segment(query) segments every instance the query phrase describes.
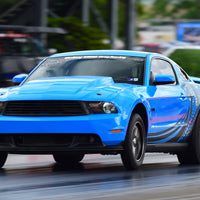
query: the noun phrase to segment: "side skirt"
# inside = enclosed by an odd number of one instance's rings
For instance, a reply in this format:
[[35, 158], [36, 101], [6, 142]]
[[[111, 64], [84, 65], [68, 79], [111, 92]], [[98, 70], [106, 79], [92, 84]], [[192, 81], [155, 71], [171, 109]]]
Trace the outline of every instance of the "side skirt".
[[157, 144], [147, 144], [147, 147], [146, 152], [159, 152], [170, 153], [174, 154], [178, 152], [185, 151], [187, 150], [188, 146], [188, 144], [186, 143], [159, 143]]

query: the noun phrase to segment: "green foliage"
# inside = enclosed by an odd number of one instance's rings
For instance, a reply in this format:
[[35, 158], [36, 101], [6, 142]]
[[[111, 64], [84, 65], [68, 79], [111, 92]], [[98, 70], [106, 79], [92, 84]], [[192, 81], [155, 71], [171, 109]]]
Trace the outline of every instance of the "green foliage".
[[152, 18], [159, 17], [159, 18], [163, 17], [167, 17], [173, 19], [200, 19], [200, 11], [199, 13], [200, 7], [200, 1], [196, 0], [180, 0], [176, 1], [172, 0], [155, 0], [152, 10], [148, 17]]
[[193, 76], [200, 77], [200, 49], [178, 49], [173, 53], [169, 56], [169, 57], [182, 67], [190, 76]]
[[156, 0], [154, 4], [154, 9], [152, 10], [153, 12], [153, 14], [158, 15], [168, 16], [169, 15], [169, 11], [166, 9], [169, 3], [169, 0], [165, 0], [159, 1], [161, 0]]
[[48, 42], [51, 47], [58, 49], [59, 52], [68, 51], [84, 50], [101, 49], [109, 49], [111, 45], [103, 43], [103, 40], [108, 38], [105, 33], [96, 28], [83, 26], [79, 20], [77, 18], [73, 17], [69, 17], [67, 18], [49, 18], [48, 22], [49, 26], [56, 27], [61, 27], [67, 30], [67, 34], [64, 36], [60, 36], [51, 34]]

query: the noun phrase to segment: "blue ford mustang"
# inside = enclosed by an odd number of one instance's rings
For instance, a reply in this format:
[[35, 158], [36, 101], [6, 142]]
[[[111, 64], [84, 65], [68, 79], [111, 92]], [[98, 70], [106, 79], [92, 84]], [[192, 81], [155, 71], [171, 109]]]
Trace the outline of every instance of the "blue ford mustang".
[[64, 164], [68, 164], [81, 161], [85, 154], [93, 153], [110, 154], [120, 154], [125, 168], [131, 170], [137, 168], [142, 164], [145, 152], [163, 152], [176, 154], [181, 164], [200, 164], [200, 123], [199, 108], [200, 86], [194, 82], [199, 82], [198, 78], [191, 78], [173, 61], [160, 54], [129, 51], [109, 51], [85, 51], [56, 54], [44, 60], [27, 76], [22, 74], [14, 77], [13, 82], [22, 82], [19, 86], [2, 89], [0, 91], [0, 168], [5, 164], [8, 153], [43, 154], [53, 154], [55, 161]]

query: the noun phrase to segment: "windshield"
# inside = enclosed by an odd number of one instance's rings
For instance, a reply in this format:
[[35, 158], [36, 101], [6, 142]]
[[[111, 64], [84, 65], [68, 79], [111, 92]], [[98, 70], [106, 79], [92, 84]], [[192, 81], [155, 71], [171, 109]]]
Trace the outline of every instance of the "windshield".
[[49, 58], [40, 65], [30, 76], [26, 81], [26, 82], [37, 79], [42, 79], [50, 77], [81, 76], [101, 76], [112, 77], [115, 82], [120, 82], [136, 84], [143, 84], [144, 70], [144, 62], [145, 58], [139, 57], [114, 56], [68, 56], [66, 57]]

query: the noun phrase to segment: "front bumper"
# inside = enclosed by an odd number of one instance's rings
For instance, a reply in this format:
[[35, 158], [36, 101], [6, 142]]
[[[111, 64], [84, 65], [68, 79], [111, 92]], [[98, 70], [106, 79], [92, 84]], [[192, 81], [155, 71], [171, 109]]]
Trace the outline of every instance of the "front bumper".
[[[58, 134], [69, 135], [77, 135], [75, 134], [82, 135], [93, 134], [98, 136], [103, 146], [113, 146], [120, 145], [124, 141], [126, 133], [126, 127], [122, 122], [120, 114], [95, 114], [97, 115], [74, 116], [45, 117], [32, 117], [10, 116], [0, 116], [0, 135], [18, 135], [22, 134], [29, 135], [27, 134], [34, 135], [39, 134], [46, 135], [54, 135]], [[111, 130], [121, 130], [121, 132], [113, 133], [112, 134]], [[0, 138], [0, 144], [1, 142], [1, 136]]]
[[85, 154], [90, 153], [115, 154], [121, 152], [123, 148], [122, 144], [114, 146], [107, 146], [103, 144], [98, 136], [94, 134], [0, 134], [0, 151], [11, 153], [35, 154], [52, 154], [56, 152], [80, 152]]

